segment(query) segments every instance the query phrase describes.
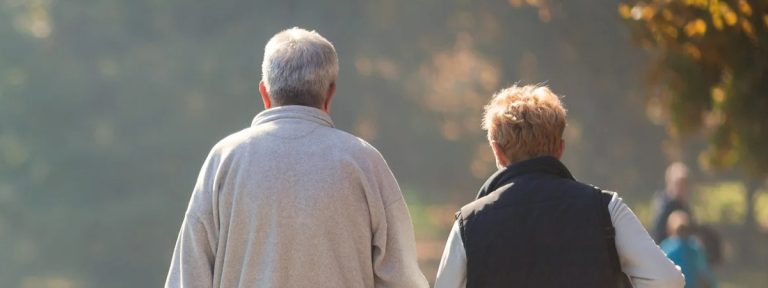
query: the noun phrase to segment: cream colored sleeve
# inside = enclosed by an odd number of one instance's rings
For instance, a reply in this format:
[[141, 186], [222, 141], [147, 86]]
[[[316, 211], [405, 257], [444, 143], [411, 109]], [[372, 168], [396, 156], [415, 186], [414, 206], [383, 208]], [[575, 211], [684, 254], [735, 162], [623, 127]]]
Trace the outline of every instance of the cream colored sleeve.
[[466, 287], [466, 263], [467, 265], [466, 254], [457, 221], [455, 221], [447, 240], [439, 267], [434, 288], [462, 288]]
[[204, 163], [192, 193], [188, 207], [178, 235], [165, 285], [166, 288], [183, 288], [198, 287], [202, 288], [213, 287], [213, 273], [218, 234], [217, 221], [214, 210], [215, 204], [212, 199], [215, 173], [218, 163], [218, 156], [212, 151]]
[[368, 183], [367, 187], [380, 195], [382, 201], [376, 201], [375, 207], [370, 207], [372, 214], [373, 227], [373, 258], [374, 286], [378, 288], [387, 287], [428, 287], [429, 284], [418, 265], [414, 231], [408, 208], [398, 184], [394, 176], [381, 155], [377, 152], [373, 162], [375, 167], [370, 178], [373, 183]]
[[616, 247], [620, 260], [622, 269], [630, 278], [634, 287], [639, 288], [662, 287], [667, 288], [684, 287], [684, 277], [678, 267], [670, 260], [666, 256], [651, 238], [646, 230], [633, 212], [623, 201], [619, 196], [615, 195], [609, 204], [610, 215], [616, 232]]

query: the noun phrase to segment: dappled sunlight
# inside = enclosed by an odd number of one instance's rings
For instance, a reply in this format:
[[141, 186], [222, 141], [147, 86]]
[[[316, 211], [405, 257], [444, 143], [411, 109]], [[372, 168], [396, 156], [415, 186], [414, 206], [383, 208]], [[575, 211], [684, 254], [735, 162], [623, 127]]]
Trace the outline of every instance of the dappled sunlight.
[[360, 75], [369, 77], [372, 76], [376, 76], [388, 80], [397, 80], [399, 77], [401, 72], [395, 62], [389, 59], [381, 57], [372, 58], [366, 57], [356, 57], [354, 64], [356, 70]]
[[54, 276], [52, 277], [29, 277], [24, 279], [22, 283], [21, 288], [71, 288], [84, 287], [82, 283], [65, 277]]
[[517, 8], [525, 6], [525, 5], [537, 8], [538, 12], [539, 20], [546, 23], [551, 21], [552, 17], [550, 7], [550, 3], [553, 1], [547, 0], [508, 0], [510, 6]]
[[470, 169], [473, 176], [479, 179], [483, 179], [485, 177], [492, 174], [495, 168], [495, 160], [491, 149], [489, 143], [480, 143], [476, 145], [472, 155], [474, 156], [471, 163]]
[[[474, 50], [472, 36], [463, 33], [457, 35], [454, 47], [450, 50], [434, 52], [430, 62], [421, 66], [419, 74], [423, 82], [425, 92], [418, 99], [427, 110], [436, 113], [440, 120], [440, 132], [444, 139], [451, 141], [458, 141], [465, 138], [478, 139], [477, 135], [484, 135], [485, 131], [481, 129], [480, 122], [483, 107], [495, 90], [499, 88], [500, 77], [499, 68]], [[487, 143], [479, 143], [474, 150], [471, 164], [468, 171], [477, 178], [482, 178], [487, 176], [493, 167], [493, 159]]]
[[30, 154], [27, 147], [22, 143], [20, 138], [16, 134], [5, 132], [7, 133], [0, 133], [0, 162], [12, 167], [16, 167], [20, 166], [24, 164], [29, 160]]
[[365, 117], [360, 119], [355, 122], [355, 134], [359, 137], [368, 141], [371, 141], [376, 139], [378, 135], [378, 129], [376, 124], [373, 119], [369, 117]]
[[696, 217], [703, 223], [715, 223], [738, 224], [743, 223], [745, 215], [745, 188], [741, 183], [735, 182], [727, 182], [709, 186], [704, 186], [697, 190], [695, 194], [694, 207]]
[[768, 190], [761, 190], [755, 197], [755, 203], [754, 201], [755, 209], [755, 214], [756, 220], [758, 224], [762, 231], [768, 233]]
[[48, 38], [52, 32], [52, 25], [48, 10], [49, 11], [52, 0], [9, 0], [2, 4], [14, 7], [23, 11], [16, 18], [14, 22], [14, 27], [19, 31], [37, 38]]
[[471, 36], [461, 33], [457, 38], [454, 48], [448, 51], [440, 51], [433, 54], [431, 61], [420, 68], [420, 76], [423, 80], [425, 93], [419, 96], [425, 108], [438, 113], [443, 118], [442, 133], [445, 138], [451, 140], [457, 140], [465, 134], [480, 134], [480, 118], [483, 104], [488, 101], [494, 89], [498, 88], [499, 77], [497, 68], [473, 50]]
[[446, 239], [455, 219], [454, 214], [461, 208], [454, 204], [428, 204], [411, 198], [408, 202], [409, 209], [414, 222], [414, 226], [416, 234], [418, 257], [421, 268], [428, 279], [434, 279], [436, 274], [438, 265], [442, 255]]

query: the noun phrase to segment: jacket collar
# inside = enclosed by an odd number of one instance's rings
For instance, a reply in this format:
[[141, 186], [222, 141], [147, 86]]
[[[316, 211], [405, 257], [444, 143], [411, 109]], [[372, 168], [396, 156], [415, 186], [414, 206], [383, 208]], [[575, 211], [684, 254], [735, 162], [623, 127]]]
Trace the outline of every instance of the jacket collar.
[[557, 177], [575, 180], [572, 175], [562, 162], [555, 158], [550, 156], [543, 156], [526, 160], [512, 164], [495, 172], [484, 184], [478, 193], [476, 199], [483, 197], [490, 193], [507, 184], [511, 183], [513, 179], [521, 175], [534, 173], [541, 174], [549, 174]]
[[258, 126], [258, 125], [282, 119], [297, 119], [309, 121], [321, 125], [331, 127], [335, 127], [329, 114], [319, 109], [312, 107], [297, 105], [289, 105], [287, 106], [281, 106], [268, 109], [263, 111], [256, 115], [252, 122], [252, 127]]

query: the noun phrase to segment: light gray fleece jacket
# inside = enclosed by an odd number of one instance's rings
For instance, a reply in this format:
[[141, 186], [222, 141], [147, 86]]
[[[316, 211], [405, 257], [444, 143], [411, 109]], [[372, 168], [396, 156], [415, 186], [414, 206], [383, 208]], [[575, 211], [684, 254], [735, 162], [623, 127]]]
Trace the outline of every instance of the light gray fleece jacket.
[[250, 127], [227, 137], [216, 144], [205, 161], [195, 186], [177, 241], [165, 287], [426, 287], [427, 283], [417, 264], [414, 235], [409, 213], [396, 180], [379, 152], [365, 141], [335, 128], [328, 114], [318, 109], [301, 106], [284, 106], [266, 110], [258, 114]]

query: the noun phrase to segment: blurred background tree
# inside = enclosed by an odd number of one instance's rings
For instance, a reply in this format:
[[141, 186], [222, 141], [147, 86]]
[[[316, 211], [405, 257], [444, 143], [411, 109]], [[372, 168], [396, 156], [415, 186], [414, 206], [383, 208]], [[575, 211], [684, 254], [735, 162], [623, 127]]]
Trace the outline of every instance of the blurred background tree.
[[618, 10], [632, 31], [636, 42], [652, 51], [653, 57], [649, 75], [650, 89], [648, 104], [653, 116], [668, 124], [668, 133], [675, 139], [703, 132], [709, 140], [707, 147], [699, 154], [699, 161], [703, 167], [711, 169], [743, 168], [748, 176], [744, 225], [750, 229], [756, 228], [754, 215], [758, 189], [763, 186], [768, 175], [768, 82], [768, 0], [687, 0], [681, 1], [651, 0], [647, 1], [630, 1], [620, 4]]

